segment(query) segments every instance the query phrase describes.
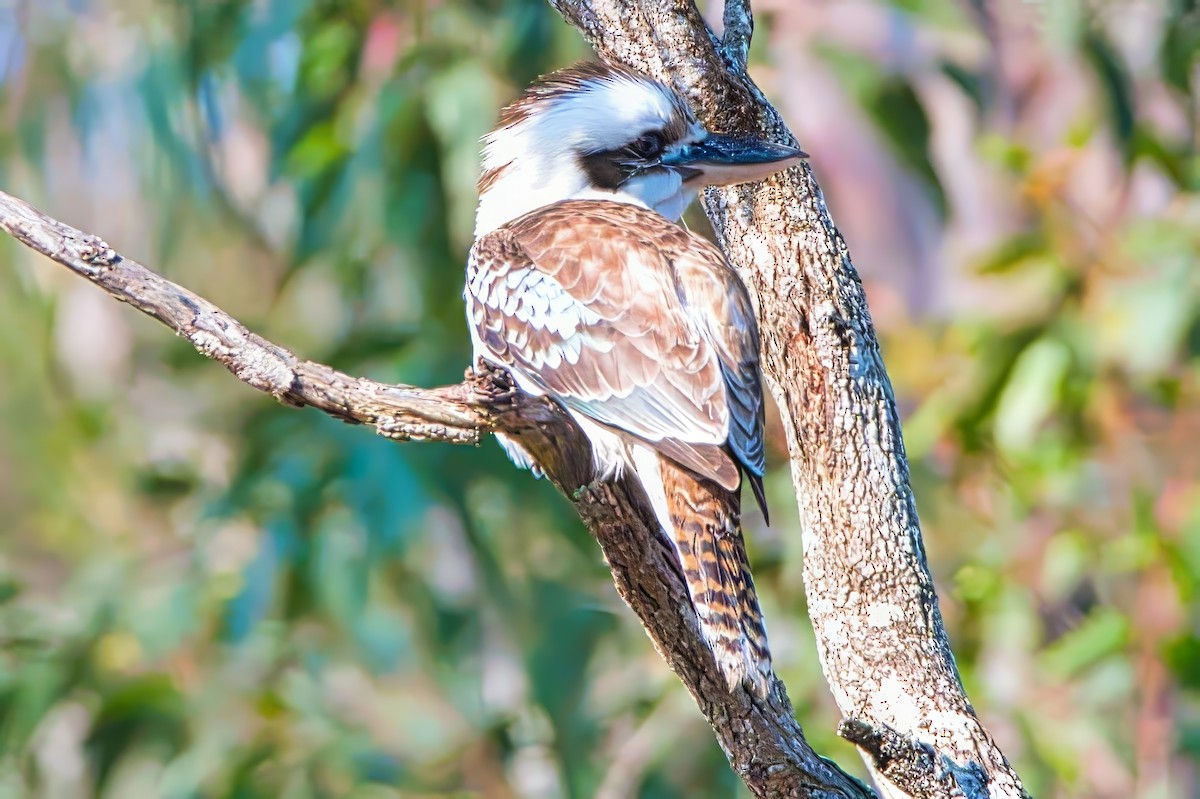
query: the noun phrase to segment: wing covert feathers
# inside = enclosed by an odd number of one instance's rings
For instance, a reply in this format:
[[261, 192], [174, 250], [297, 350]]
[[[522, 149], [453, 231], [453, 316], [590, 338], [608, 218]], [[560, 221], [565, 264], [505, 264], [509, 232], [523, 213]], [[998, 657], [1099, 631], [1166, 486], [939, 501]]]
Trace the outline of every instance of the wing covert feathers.
[[592, 420], [646, 442], [683, 465], [729, 489], [738, 487], [744, 469], [765, 511], [759, 478], [763, 475], [763, 399], [758, 367], [757, 329], [748, 294], [720, 251], [712, 244], [651, 211], [625, 203], [573, 199], [539, 209], [479, 239], [472, 251], [466, 294], [469, 320], [489, 359], [514, 371], [517, 377]]

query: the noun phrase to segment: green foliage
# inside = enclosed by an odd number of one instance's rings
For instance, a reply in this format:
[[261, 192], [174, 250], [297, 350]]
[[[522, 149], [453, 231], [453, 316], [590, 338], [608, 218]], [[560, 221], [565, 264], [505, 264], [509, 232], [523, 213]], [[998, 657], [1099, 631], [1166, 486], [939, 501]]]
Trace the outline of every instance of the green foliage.
[[[0, 729], [0, 796], [101, 797], [718, 797], [744, 795], [702, 720], [615, 594], [595, 545], [550, 486], [512, 468], [496, 446], [397, 445], [313, 413], [274, 406], [150, 323], [6, 240], [0, 243]], [[1182, 795], [1200, 756], [1200, 486], [1196, 450], [1200, 371], [1195, 73], [1200, 17], [1192, 0], [1160, 4], [952, 4], [906, 0], [760, 16], [753, 54], [769, 91], [799, 131], [866, 283], [899, 401], [929, 555], [959, 663], [975, 704], [1038, 797]], [[157, 267], [306, 357], [381, 379], [429, 385], [459, 379], [469, 354], [460, 296], [475, 199], [478, 142], [501, 104], [535, 75], [580, 57], [584, 46], [541, 0], [93, 2], [0, 7], [0, 185]], [[854, 771], [856, 753], [833, 734], [837, 721], [804, 612], [801, 541], [782, 446], [774, 447], [766, 480], [776, 526], [746, 523], [778, 666], [813, 744]]]

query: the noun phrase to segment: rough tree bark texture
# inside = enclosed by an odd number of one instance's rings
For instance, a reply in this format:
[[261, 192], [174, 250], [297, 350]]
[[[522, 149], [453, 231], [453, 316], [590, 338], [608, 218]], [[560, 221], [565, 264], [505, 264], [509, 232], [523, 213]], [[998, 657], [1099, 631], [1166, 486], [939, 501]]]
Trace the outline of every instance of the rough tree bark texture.
[[[765, 371], [784, 414], [805, 531], [806, 587], [825, 672], [844, 715], [842, 734], [859, 745], [885, 793], [897, 797], [1020, 797], [1024, 790], [966, 700], [946, 640], [920, 539], [894, 404], [858, 279], [807, 166], [761, 186], [709, 192], [705, 203], [722, 243], [756, 296], [764, 340]], [[368, 424], [392, 439], [476, 443], [485, 432], [502, 431], [519, 438], [573, 505], [603, 549], [619, 593], [637, 614], [655, 645], [692, 694], [737, 773], [758, 797], [869, 797], [873, 793], [811, 750], [777, 679], [767, 700], [726, 689], [700, 633], [674, 558], [659, 536], [644, 497], [630, 484], [592, 481], [588, 442], [555, 405], [516, 393], [502, 373], [469, 378], [461, 385], [432, 389], [385, 385], [314, 364], [256, 335], [211, 303], [114, 252], [101, 240], [47, 217], [0, 191], [0, 229], [167, 325], [244, 382], [290, 405], [310, 405], [347, 422]], [[757, 130], [792, 141], [778, 116], [743, 74], [753, 18], [744, 2], [727, 5], [725, 41], [715, 40], [689, 0], [551, 0], [605, 56], [672, 81], [687, 95], [703, 120], [717, 131]]]
[[[845, 718], [838, 732], [858, 745], [884, 794], [894, 797], [1026, 797], [1019, 778], [973, 710], [964, 691], [944, 629], [921, 538], [896, 407], [860, 281], [808, 165], [802, 165], [760, 184], [707, 191], [704, 204], [721, 244], [755, 297], [763, 339], [764, 372], [783, 415], [803, 527], [806, 594], [825, 675]], [[686, 94], [706, 127], [719, 132], [757, 132], [783, 143], [797, 144], [780, 117], [744, 73], [753, 20], [747, 0], [726, 0], [724, 39], [714, 38], [690, 0], [549, 0], [603, 55], [670, 82]]]

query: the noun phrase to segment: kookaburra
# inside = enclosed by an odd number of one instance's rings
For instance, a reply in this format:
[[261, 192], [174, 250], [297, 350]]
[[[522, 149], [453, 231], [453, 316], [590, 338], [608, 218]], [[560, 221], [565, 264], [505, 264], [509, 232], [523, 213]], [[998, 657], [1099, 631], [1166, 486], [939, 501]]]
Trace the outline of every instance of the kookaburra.
[[[804, 154], [792, 147], [707, 133], [675, 90], [623, 67], [589, 62], [545, 76], [501, 112], [498, 127], [486, 136], [474, 243], [469, 260], [465, 296], [475, 358], [507, 370], [521, 390], [559, 402], [588, 436], [599, 476], [631, 475], [640, 483], [676, 553], [702, 631], [731, 689], [743, 681], [762, 692], [770, 672], [770, 655], [740, 529], [740, 484], [744, 475], [764, 509], [763, 401], [756, 320], [747, 291], [719, 249], [676, 223], [700, 186], [754, 181], [795, 163]], [[518, 442], [500, 439], [518, 465], [533, 466]]]

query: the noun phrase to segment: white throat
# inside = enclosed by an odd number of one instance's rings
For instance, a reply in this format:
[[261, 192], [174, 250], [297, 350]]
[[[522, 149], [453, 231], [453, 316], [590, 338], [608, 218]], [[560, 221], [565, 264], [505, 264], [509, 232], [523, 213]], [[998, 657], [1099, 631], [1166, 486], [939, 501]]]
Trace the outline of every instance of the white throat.
[[681, 177], [675, 171], [661, 170], [631, 179], [616, 191], [600, 189], [592, 185], [584, 171], [575, 164], [543, 159], [539, 160], [533, 155], [523, 155], [511, 160], [480, 195], [476, 216], [475, 238], [480, 237], [529, 212], [560, 201], [575, 199], [593, 199], [627, 203], [651, 209], [673, 221], [678, 220], [694, 196], [695, 190], [684, 186]]

